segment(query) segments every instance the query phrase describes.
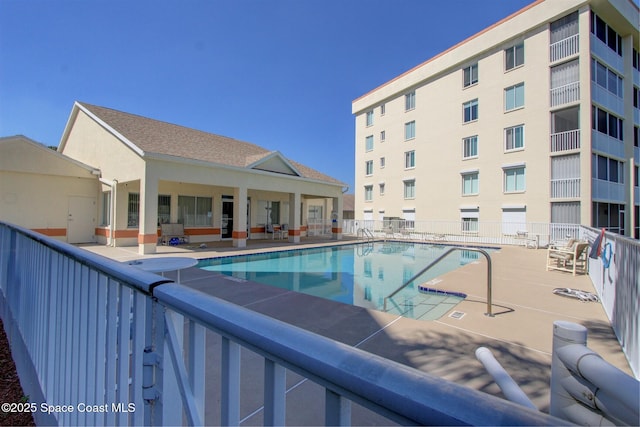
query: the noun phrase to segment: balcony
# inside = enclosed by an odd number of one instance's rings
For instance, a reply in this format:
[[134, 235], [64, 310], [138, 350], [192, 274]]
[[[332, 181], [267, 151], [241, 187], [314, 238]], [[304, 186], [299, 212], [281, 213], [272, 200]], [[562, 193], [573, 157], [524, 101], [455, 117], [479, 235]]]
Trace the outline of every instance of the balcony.
[[576, 54], [579, 53], [579, 42], [578, 33], [567, 38], [554, 43], [550, 45], [550, 62], [555, 62]]
[[614, 69], [617, 72], [622, 75], [624, 74], [623, 58], [620, 56], [608, 46], [595, 36], [592, 34], [590, 34], [591, 48], [591, 52], [600, 59], [604, 61], [609, 67]]
[[591, 92], [592, 100], [605, 108], [610, 111], [620, 116], [624, 116], [624, 103], [623, 99], [617, 96], [605, 88], [599, 85], [592, 81], [591, 84]]
[[625, 203], [625, 184], [606, 181], [592, 178], [592, 199], [607, 201], [613, 203]]
[[551, 179], [551, 198], [555, 199], [580, 198], [580, 188], [581, 178], [572, 178], [568, 179]]
[[597, 131], [592, 130], [591, 134], [592, 149], [610, 155], [620, 158], [626, 158], [624, 143], [618, 139]]
[[551, 134], [551, 153], [580, 149], [580, 129], [575, 129], [573, 130], [567, 131]]
[[580, 87], [579, 82], [576, 81], [556, 88], [551, 89], [550, 93], [551, 95], [551, 107], [557, 106], [570, 103], [575, 102], [580, 100]]

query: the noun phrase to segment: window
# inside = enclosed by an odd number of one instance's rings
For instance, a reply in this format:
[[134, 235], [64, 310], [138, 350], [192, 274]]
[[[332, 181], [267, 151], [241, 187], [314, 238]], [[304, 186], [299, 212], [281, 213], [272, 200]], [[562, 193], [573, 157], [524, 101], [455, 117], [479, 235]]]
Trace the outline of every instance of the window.
[[633, 68], [637, 70], [638, 71], [640, 71], [640, 54], [634, 47], [632, 54], [632, 62]]
[[366, 166], [365, 171], [366, 169], [366, 176], [374, 174], [373, 173], [373, 161], [371, 160], [367, 161], [366, 162]]
[[551, 202], [551, 222], [553, 223], [576, 224], [580, 224], [580, 202]]
[[603, 88], [607, 90], [619, 98], [623, 98], [623, 79], [617, 73], [598, 61], [592, 58], [591, 63], [591, 80]]
[[415, 121], [410, 121], [412, 122], [405, 123], [405, 140], [415, 139]]
[[415, 166], [415, 151], [407, 151], [409, 152], [405, 152], [405, 169], [414, 168]]
[[380, 107], [380, 112], [381, 116], [384, 115], [385, 115], [386, 111], [386, 105], [384, 104], [383, 103]]
[[405, 111], [407, 111], [415, 109], [415, 91], [405, 95]]
[[380, 142], [384, 142], [386, 138], [386, 133], [385, 131], [381, 131], [380, 134]]
[[640, 127], [636, 126], [634, 126], [634, 147], [640, 147]]
[[373, 124], [374, 119], [374, 115], [373, 111], [370, 111], [366, 113], [366, 126], [372, 126]]
[[385, 167], [385, 163], [386, 163], [385, 157], [381, 157], [380, 160], [380, 167], [381, 169]]
[[462, 228], [461, 232], [478, 232], [478, 218], [474, 218], [464, 217], [462, 219], [461, 217]]
[[467, 123], [478, 119], [478, 100], [476, 99], [471, 101], [470, 101], [463, 104], [463, 123]]
[[111, 199], [111, 191], [102, 192], [102, 202], [101, 225], [106, 226], [110, 225], [110, 221]]
[[520, 167], [504, 168], [504, 192], [507, 193], [517, 192], [521, 192], [525, 191], [525, 166]]
[[592, 154], [592, 178], [604, 181], [607, 181], [617, 183], [624, 183], [624, 169], [625, 163], [602, 155]]
[[373, 135], [372, 135], [365, 137], [365, 150], [368, 151], [372, 151], [374, 146]]
[[524, 107], [524, 82], [505, 89], [504, 92], [504, 99], [505, 111], [509, 111], [515, 109]]
[[128, 208], [127, 217], [128, 215], [127, 227], [139, 227], [139, 193], [128, 193]]
[[634, 108], [639, 109], [640, 109], [640, 90], [639, 88], [634, 86], [633, 89], [633, 104]]
[[477, 195], [479, 192], [479, 172], [475, 172], [465, 173], [462, 174], [462, 195], [464, 196], [473, 195]]
[[577, 34], [579, 29], [578, 18], [578, 12], [576, 11], [559, 19], [555, 21], [550, 24], [550, 43], [553, 44], [566, 39]]
[[621, 204], [598, 202], [593, 202], [592, 207], [592, 227], [605, 228], [609, 231], [615, 233], [624, 234], [624, 225], [625, 205]]
[[519, 150], [524, 148], [524, 125], [520, 125], [512, 127], [505, 129], [505, 151]]
[[590, 32], [620, 56], [622, 56], [622, 38], [597, 15], [591, 11]]
[[404, 181], [404, 198], [407, 199], [414, 199], [415, 197], [415, 180], [406, 180], [408, 181]]
[[210, 226], [212, 217], [212, 197], [206, 197], [184, 196], [178, 196], [178, 222], [183, 224], [185, 227], [192, 226]]
[[385, 185], [384, 183], [380, 183], [379, 186], [379, 192], [380, 196], [383, 196], [385, 191]]
[[592, 129], [621, 141], [623, 141], [623, 120], [614, 115], [609, 113], [606, 111], [592, 105]]
[[364, 197], [365, 195], [365, 201], [372, 201], [373, 197], [373, 186], [371, 185], [369, 185], [364, 187], [364, 193], [365, 191]]
[[158, 195], [158, 225], [163, 224], [170, 223], [170, 215], [171, 195]]
[[477, 63], [463, 69], [463, 87], [468, 87], [478, 83], [478, 65]]
[[524, 42], [523, 42], [509, 48], [505, 49], [505, 70], [507, 71], [520, 66], [524, 65]]
[[478, 156], [478, 139], [477, 135], [463, 139], [463, 159], [474, 158]]
[[[281, 220], [281, 205], [280, 201], [258, 200], [256, 219], [256, 224], [280, 224]], [[322, 206], [317, 206], [309, 205], [307, 212], [307, 219], [316, 219], [322, 217]], [[284, 209], [284, 218], [289, 218], [289, 208], [288, 203], [283, 204]], [[223, 212], [223, 214], [224, 222], [227, 218]], [[301, 215], [303, 215], [303, 210], [301, 207]], [[223, 200], [226, 198], [223, 195]]]

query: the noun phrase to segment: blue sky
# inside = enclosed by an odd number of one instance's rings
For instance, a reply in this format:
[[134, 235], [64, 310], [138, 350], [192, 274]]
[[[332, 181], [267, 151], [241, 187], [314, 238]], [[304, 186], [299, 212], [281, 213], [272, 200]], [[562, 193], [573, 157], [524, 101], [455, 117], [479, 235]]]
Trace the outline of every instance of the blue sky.
[[58, 145], [74, 101], [81, 101], [256, 143], [346, 182], [353, 193], [354, 175], [354, 120], [350, 108], [352, 100], [529, 4], [532, 0], [253, 0], [161, 1], [0, 0], [0, 136], [22, 134], [46, 145]]

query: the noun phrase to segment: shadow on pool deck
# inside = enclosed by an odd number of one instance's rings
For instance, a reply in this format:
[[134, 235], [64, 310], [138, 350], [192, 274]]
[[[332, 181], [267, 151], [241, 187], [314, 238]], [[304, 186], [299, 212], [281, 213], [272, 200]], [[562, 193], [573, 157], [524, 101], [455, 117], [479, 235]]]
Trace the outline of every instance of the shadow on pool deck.
[[[539, 409], [547, 412], [549, 405], [549, 386], [553, 322], [561, 319], [581, 324], [588, 328], [588, 345], [605, 359], [625, 372], [631, 374], [630, 368], [600, 303], [586, 303], [552, 294], [555, 287], [569, 287], [594, 292], [590, 278], [556, 271], [545, 272], [546, 251], [516, 247], [505, 247], [491, 254], [493, 269], [493, 309], [495, 317], [487, 317], [486, 261], [480, 260], [439, 277], [438, 288], [466, 293], [468, 297], [452, 310], [464, 313], [461, 319], [450, 318], [447, 314], [435, 321], [417, 321], [251, 282], [239, 283], [220, 274], [194, 268], [181, 271], [182, 284], [305, 329], [446, 379], [492, 394], [501, 396], [499, 389], [475, 357], [475, 350], [482, 345], [489, 349]], [[160, 247], [157, 255], [188, 256], [206, 258], [239, 253], [291, 248], [286, 242], [258, 241], [241, 251], [209, 244], [207, 249], [170, 248]], [[246, 424], [260, 423], [261, 375], [259, 365], [253, 373], [249, 373], [243, 389], [242, 416], [248, 416]], [[134, 248], [109, 248], [102, 246], [84, 246], [90, 250], [121, 261], [138, 257]], [[324, 395], [304, 381], [287, 395], [292, 401], [317, 394], [322, 401]], [[287, 423], [304, 424], [323, 416], [321, 409], [308, 408], [306, 422], [300, 413], [288, 415]], [[354, 410], [354, 424], [381, 422], [364, 411]], [[207, 409], [207, 422], [218, 420], [217, 404], [215, 408]], [[297, 249], [315, 243], [329, 244], [337, 242], [315, 241], [294, 245]], [[287, 380], [293, 385], [300, 379], [290, 373]], [[209, 340], [208, 346], [215, 346], [215, 340]], [[168, 277], [175, 278], [175, 273], [167, 273]]]

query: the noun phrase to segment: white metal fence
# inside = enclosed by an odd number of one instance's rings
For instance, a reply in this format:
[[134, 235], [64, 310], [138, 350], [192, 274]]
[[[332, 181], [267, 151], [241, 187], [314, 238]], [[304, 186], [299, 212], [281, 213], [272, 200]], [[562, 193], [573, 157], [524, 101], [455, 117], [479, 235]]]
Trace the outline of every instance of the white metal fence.
[[[606, 313], [627, 357], [636, 378], [640, 378], [640, 321], [638, 315], [640, 308], [640, 241], [623, 237], [614, 233], [606, 232], [601, 243], [601, 256], [589, 257], [589, 275], [600, 297]], [[593, 228], [581, 227], [580, 237], [593, 242], [601, 232]]]
[[[33, 413], [38, 424], [87, 425], [162, 425], [241, 424], [240, 407], [243, 400], [240, 349], [248, 349], [263, 358], [263, 424], [283, 425], [292, 413], [299, 414], [324, 401], [324, 420], [315, 418], [306, 421], [315, 424], [339, 425], [351, 424], [351, 401], [394, 422], [415, 425], [449, 425], [453, 424], [486, 425], [556, 425], [561, 420], [441, 379], [295, 327], [167, 280], [82, 250], [21, 228], [0, 222], [0, 311], [25, 393], [31, 398], [19, 408]], [[324, 399], [308, 398], [290, 409], [286, 404], [285, 375], [289, 370], [324, 387]], [[208, 343], [211, 334], [219, 338], [220, 345], [218, 354], [209, 354]], [[205, 386], [216, 368], [220, 375], [205, 399]]]
[[486, 222], [444, 221], [366, 220], [343, 220], [343, 234], [355, 234], [359, 228], [366, 228], [372, 231], [376, 238], [405, 239], [425, 241], [470, 244], [518, 245], [530, 247], [543, 247], [555, 241], [578, 237], [580, 226], [575, 224], [549, 223], [538, 223]]

